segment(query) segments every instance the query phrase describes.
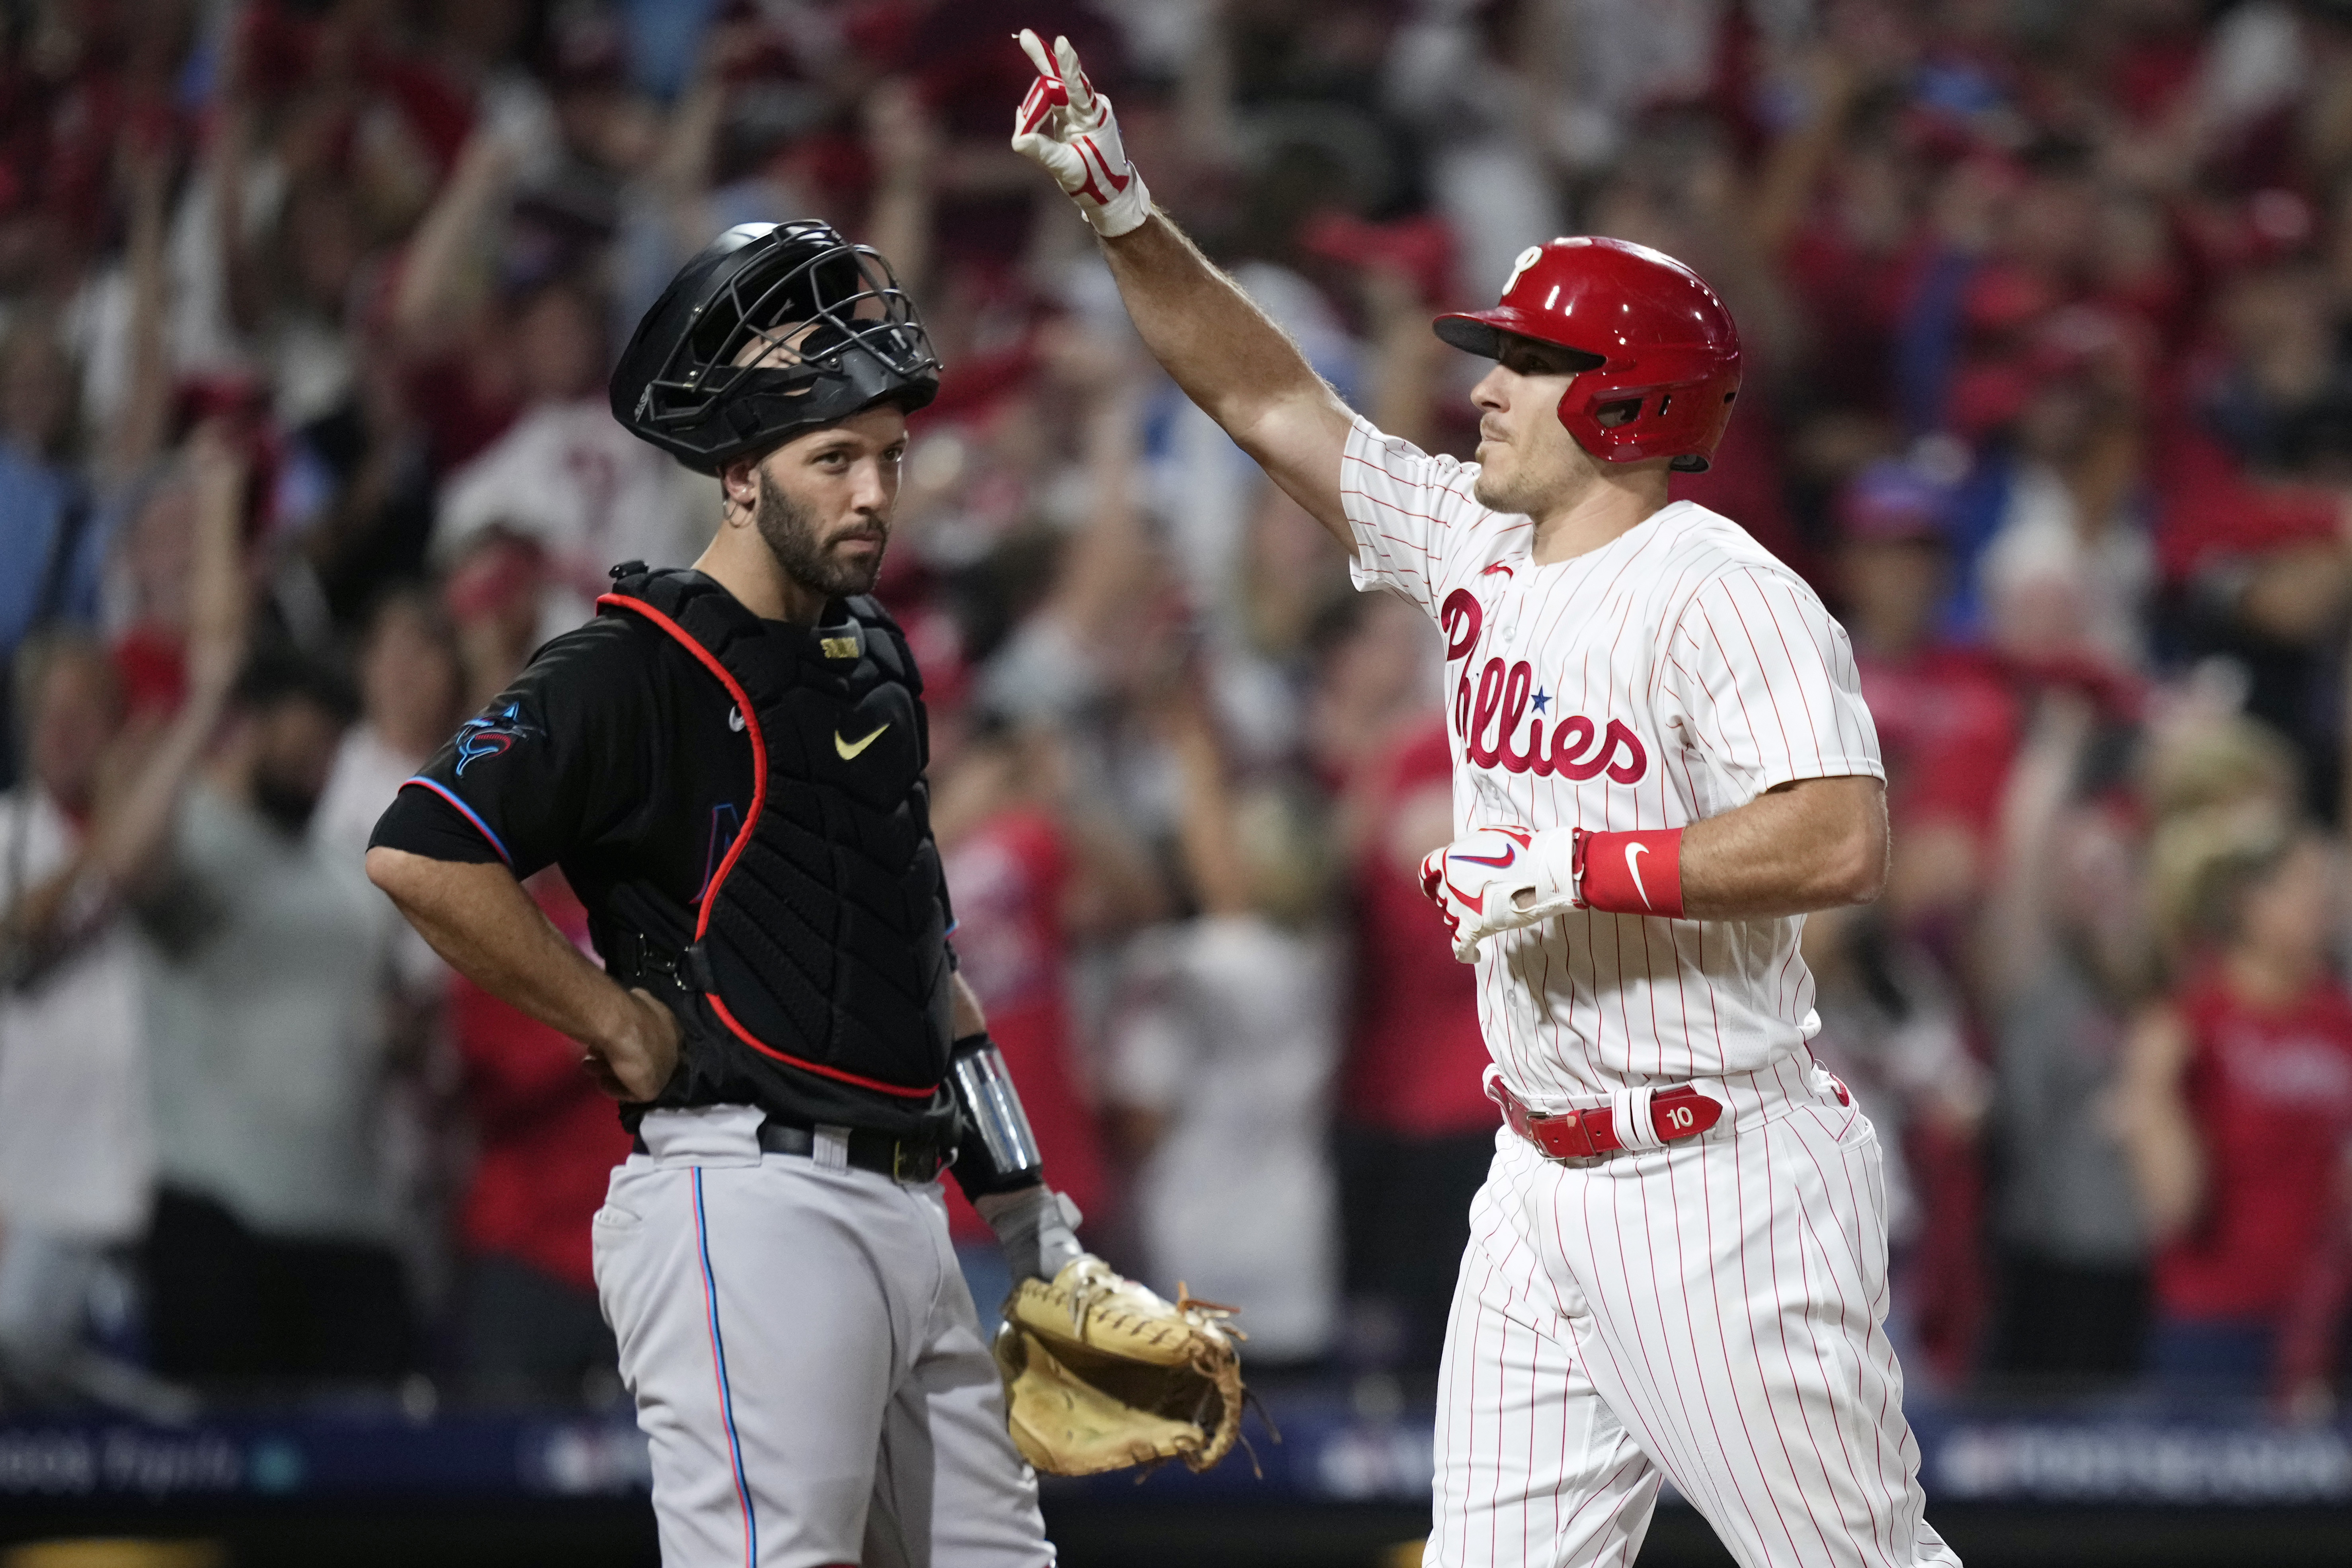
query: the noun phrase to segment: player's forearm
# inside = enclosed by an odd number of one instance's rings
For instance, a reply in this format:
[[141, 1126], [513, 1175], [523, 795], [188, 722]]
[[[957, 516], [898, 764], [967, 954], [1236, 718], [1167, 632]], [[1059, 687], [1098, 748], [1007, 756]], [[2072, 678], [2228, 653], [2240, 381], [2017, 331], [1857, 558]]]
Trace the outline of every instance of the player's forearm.
[[987, 1026], [983, 1008], [975, 991], [959, 972], [950, 975], [951, 1034], [957, 1039], [985, 1032]]
[[626, 1033], [633, 1005], [627, 993], [562, 935], [508, 869], [500, 865], [446, 862], [379, 846], [367, 856], [368, 874], [441, 957], [483, 990], [594, 1050]]
[[1801, 781], [1768, 793], [1741, 807], [1690, 826], [1680, 845], [1683, 903], [1687, 919], [1712, 920], [1782, 916], [1874, 900], [1885, 883], [1888, 834], [1883, 786], [1874, 777], [1860, 776]]
[[1305, 410], [1329, 423], [1342, 443], [1350, 420], [1346, 407], [1310, 366], [1297, 344], [1223, 271], [1213, 265], [1163, 214], [1156, 213], [1142, 226], [1102, 245], [1129, 313], [1146, 345], [1183, 392], [1255, 457], [1265, 462], [1276, 443], [1271, 426]]

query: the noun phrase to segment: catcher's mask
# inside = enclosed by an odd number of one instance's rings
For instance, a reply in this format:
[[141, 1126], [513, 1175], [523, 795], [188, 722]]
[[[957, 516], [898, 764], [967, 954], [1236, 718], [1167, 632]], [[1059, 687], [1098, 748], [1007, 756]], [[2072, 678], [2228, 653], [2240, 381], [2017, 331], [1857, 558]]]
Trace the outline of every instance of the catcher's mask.
[[1606, 237], [1577, 236], [1528, 247], [1520, 255], [1496, 306], [1487, 310], [1441, 315], [1433, 325], [1441, 340], [1474, 354], [1499, 359], [1507, 332], [1578, 352], [1584, 360], [1558, 408], [1559, 419], [1584, 449], [1605, 461], [1621, 463], [1667, 456], [1677, 471], [1705, 471], [1727, 424], [1741, 379], [1741, 351], [1736, 325], [1717, 294], [1688, 266], [1650, 247]]
[[700, 471], [716, 475], [728, 462], [887, 402], [910, 412], [929, 403], [938, 391], [940, 364], [911, 300], [881, 255], [820, 221], [731, 227], [682, 268], [641, 321], [618, 363], [610, 384], [612, 412], [627, 429]]

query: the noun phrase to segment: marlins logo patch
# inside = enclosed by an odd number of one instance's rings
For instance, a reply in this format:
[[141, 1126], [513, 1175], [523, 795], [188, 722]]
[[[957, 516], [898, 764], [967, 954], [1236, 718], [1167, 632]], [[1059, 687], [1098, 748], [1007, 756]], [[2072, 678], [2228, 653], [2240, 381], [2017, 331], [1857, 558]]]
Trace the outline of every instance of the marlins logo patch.
[[521, 719], [518, 704], [509, 703], [498, 713], [467, 721], [459, 730], [456, 742], [457, 763], [453, 772], [459, 777], [473, 762], [503, 753], [519, 741], [539, 732]]

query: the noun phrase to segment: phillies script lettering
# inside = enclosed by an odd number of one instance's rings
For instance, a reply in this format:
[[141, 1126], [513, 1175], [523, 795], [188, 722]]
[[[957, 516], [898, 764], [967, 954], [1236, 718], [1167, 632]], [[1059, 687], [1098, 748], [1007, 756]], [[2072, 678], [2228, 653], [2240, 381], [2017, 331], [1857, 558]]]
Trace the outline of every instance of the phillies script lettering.
[[1528, 715], [1534, 679], [1531, 665], [1490, 657], [1474, 679], [1469, 659], [1483, 628], [1483, 608], [1468, 589], [1455, 589], [1443, 603], [1439, 623], [1447, 639], [1446, 663], [1465, 660], [1452, 704], [1452, 727], [1465, 738], [1468, 758], [1478, 765], [1543, 777], [1557, 775], [1579, 783], [1605, 772], [1617, 784], [1633, 784], [1646, 773], [1647, 753], [1638, 737], [1619, 721], [1608, 720], [1604, 728], [1583, 715], [1562, 715], [1547, 731], [1543, 717], [1538, 713], [1520, 750], [1515, 743]]

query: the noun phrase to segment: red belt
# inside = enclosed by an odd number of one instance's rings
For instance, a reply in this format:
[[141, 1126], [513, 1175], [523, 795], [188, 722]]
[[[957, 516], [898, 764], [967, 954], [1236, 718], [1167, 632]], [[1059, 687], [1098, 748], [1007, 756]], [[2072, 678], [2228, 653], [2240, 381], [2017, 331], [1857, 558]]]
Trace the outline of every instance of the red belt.
[[[1605, 1106], [1556, 1114], [1538, 1113], [1522, 1103], [1497, 1077], [1490, 1084], [1510, 1128], [1552, 1159], [1587, 1158], [1621, 1150], [1625, 1146], [1615, 1129], [1613, 1108]], [[1651, 1099], [1653, 1126], [1659, 1141], [1671, 1142], [1700, 1135], [1718, 1122], [1725, 1106], [1686, 1084], [1659, 1090]]]

